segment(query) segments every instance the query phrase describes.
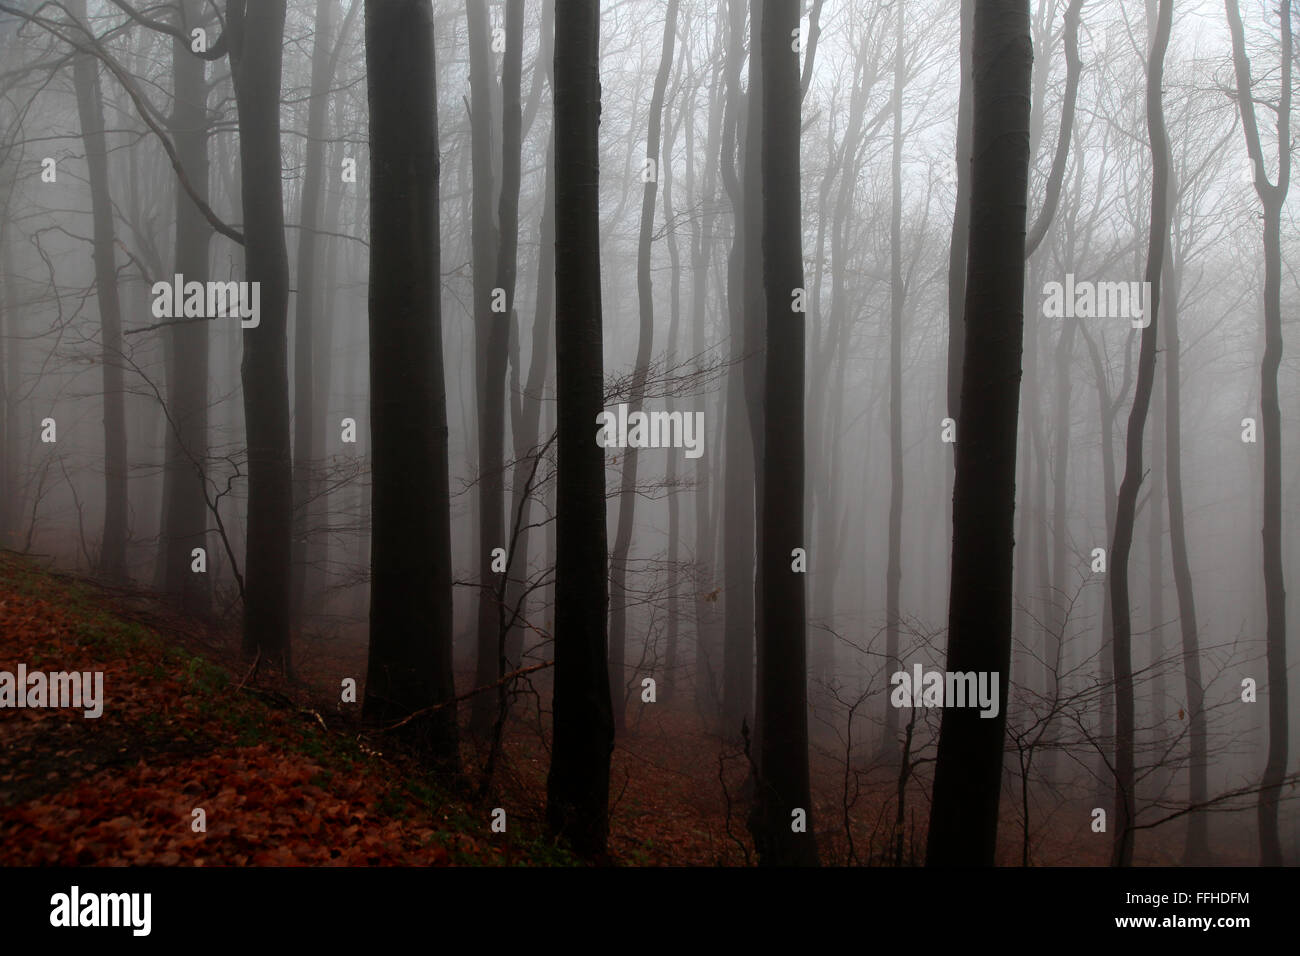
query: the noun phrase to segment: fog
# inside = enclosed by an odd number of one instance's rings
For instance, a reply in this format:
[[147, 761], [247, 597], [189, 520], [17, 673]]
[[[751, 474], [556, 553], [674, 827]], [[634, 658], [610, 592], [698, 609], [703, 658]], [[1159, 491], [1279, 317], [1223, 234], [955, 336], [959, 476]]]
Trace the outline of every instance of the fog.
[[[1280, 589], [1300, 570], [1300, 364], [1294, 342], [1299, 234], [1290, 190], [1290, 43], [1273, 0], [1240, 0], [1241, 62], [1221, 2], [1174, 3], [1161, 87], [1169, 154], [1165, 241], [1152, 284], [1153, 157], [1146, 76], [1162, 2], [1031, 0], [1032, 62], [1023, 128], [962, 129], [962, 19], [953, 0], [767, 0], [771, 16], [796, 16], [797, 176], [780, 178], [769, 102], [755, 106], [747, 2], [620, 0], [599, 8], [598, 337], [603, 418], [584, 413], [587, 446], [604, 455], [605, 497], [564, 498], [565, 414], [555, 370], [583, 341], [562, 268], [579, 244], [562, 197], [578, 139], [555, 138], [564, 13], [584, 4], [527, 1], [516, 32], [506, 2], [431, 3], [438, 159], [414, 174], [438, 185], [437, 257], [385, 258], [416, 243], [419, 214], [403, 226], [372, 188], [423, 155], [375, 157], [381, 107], [401, 142], [422, 80], [399, 71], [404, 49], [367, 47], [361, 0], [288, 0], [282, 43], [263, 42], [264, 12], [196, 0], [158, 4], [0, 1], [0, 546], [49, 567], [160, 595], [202, 635], [294, 680], [331, 688], [370, 672], [365, 718], [387, 720], [459, 696], [459, 754], [468, 772], [511, 777], [526, 740], [549, 745], [566, 659], [556, 547], [592, 532], [564, 502], [605, 518], [604, 543], [581, 539], [608, 586], [586, 591], [607, 635], [573, 623], [608, 659], [614, 760], [644, 739], [691, 740], [688, 773], [736, 831], [792, 713], [806, 714], [805, 768], [812, 820], [822, 863], [923, 863], [945, 718], [962, 706], [1001, 734], [998, 864], [1298, 862], [1300, 832], [1293, 792], [1298, 696], [1285, 694], [1298, 641]], [[975, 268], [1016, 237], [1025, 247], [1011, 533], [988, 534], [990, 568], [1012, 544], [1009, 667], [975, 667], [950, 658], [957, 456], [987, 371], [951, 332], [989, 289]], [[423, 501], [449, 515], [452, 678], [372, 704], [381, 653], [379, 572], [422, 582]], [[381, 474], [383, 455], [440, 444], [441, 393], [415, 413], [398, 392], [430, 368], [404, 330], [434, 306], [376, 297], [382, 265], [439, 300], [447, 483], [413, 487], [424, 465]], [[970, 196], [1024, 173], [981, 171], [979, 150], [1028, 148], [1023, 233], [982, 216]], [[1118, 550], [1125, 560], [1131, 678], [1116, 676], [1114, 583]], [[1279, 423], [1269, 426], [1266, 319], [1271, 295], [1280, 305]], [[1155, 354], [1135, 447], [1129, 439], [1149, 328]], [[386, 55], [413, 98], [402, 106], [373, 82]], [[386, 565], [376, 519], [402, 502], [386, 527], [411, 533]], [[1269, 528], [1280, 533], [1281, 571], [1272, 600], [1265, 583]], [[964, 513], [993, 530], [998, 503], [975, 489]], [[795, 245], [802, 279], [779, 289], [779, 247]], [[756, 855], [807, 863], [775, 837], [754, 834]], [[400, 618], [412, 648], [440, 626], [428, 615]], [[1277, 203], [1280, 272], [1268, 270], [1268, 203]], [[1131, 546], [1117, 542], [1125, 485], [1135, 492]], [[278, 146], [263, 84], [279, 76]], [[786, 439], [804, 456], [777, 460], [762, 445]], [[797, 200], [797, 227], [776, 219], [780, 199]]]

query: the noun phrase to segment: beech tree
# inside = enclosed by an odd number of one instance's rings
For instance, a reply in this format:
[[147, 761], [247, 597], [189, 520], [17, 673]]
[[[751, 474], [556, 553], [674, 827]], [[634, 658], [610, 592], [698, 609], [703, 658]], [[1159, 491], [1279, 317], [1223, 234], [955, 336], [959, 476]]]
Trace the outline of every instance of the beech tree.
[[440, 157], [438, 147], [432, 0], [365, 0], [365, 42], [369, 81], [372, 239], [369, 314], [371, 387], [370, 410], [373, 454], [370, 638], [364, 714], [379, 720], [407, 719], [420, 712], [407, 731], [438, 770], [455, 771], [459, 764], [452, 664], [452, 598], [448, 437], [442, 346], [439, 222]]
[[800, 20], [797, 0], [766, 0], [762, 24], [762, 250], [767, 322], [764, 397], [763, 479], [758, 483], [762, 507], [761, 564], [762, 577], [757, 709], [761, 745], [753, 833], [762, 865], [818, 865], [818, 855], [812, 816], [808, 755], [806, 617], [806, 576], [792, 566], [792, 556], [804, 546], [804, 392], [805, 326], [800, 201], [800, 77], [798, 47], [789, 41]]
[[[82, 52], [74, 57], [74, 82], [91, 194], [96, 295], [100, 312], [101, 360], [104, 405], [105, 491], [104, 523], [98, 565], [99, 572], [113, 581], [127, 578], [126, 553], [127, 523], [127, 446], [124, 393], [122, 321], [116, 262], [114, 217], [109, 189], [108, 150], [98, 61], [92, 55]], [[73, 0], [70, 11], [80, 25], [87, 23], [85, 0]]]
[[244, 330], [243, 385], [248, 454], [248, 506], [244, 601], [243, 653], [289, 669], [290, 547], [292, 504], [287, 339], [288, 266], [284, 227], [279, 115], [286, 0], [229, 0], [227, 7], [230, 59], [239, 116], [241, 181], [247, 282], [260, 284], [260, 323]]
[[580, 854], [603, 857], [608, 831], [609, 771], [614, 732], [607, 659], [608, 566], [604, 506], [604, 450], [596, 443], [594, 425], [603, 406], [600, 261], [598, 132], [601, 100], [599, 74], [599, 0], [556, 0], [554, 69], [556, 266], [556, 370], [558, 445], [555, 617], [555, 669], [552, 754], [548, 780], [547, 821], [553, 832], [566, 838]]
[[[629, 396], [629, 415], [641, 410], [653, 344], [654, 316], [650, 263], [654, 213], [660, 169], [669, 165], [672, 157], [660, 157], [660, 148], [665, 92], [672, 64], [677, 27], [678, 0], [668, 0], [663, 33], [663, 45], [650, 103], [646, 142], [646, 169], [638, 244], [637, 269], [639, 331], [637, 352]], [[628, 676], [625, 672], [627, 630], [627, 563], [632, 541], [639, 456], [637, 448], [627, 448], [623, 456], [617, 528], [611, 562], [610, 682], [614, 698], [615, 729], [624, 729]]]
[[[972, 26], [972, 139], [970, 241], [967, 258], [959, 432], [956, 443], [947, 670], [1010, 674], [1012, 561], [1016, 450], [1025, 274], [1026, 203], [1029, 162], [1029, 116], [1032, 57], [1028, 0], [987, 0], [976, 5]], [[998, 715], [988, 720], [973, 708], [945, 708], [939, 738], [926, 858], [927, 865], [992, 865], [995, 854], [1005, 727], [1007, 679], [1002, 681]]]
[[1278, 808], [1288, 760], [1288, 685], [1286, 640], [1286, 610], [1282, 548], [1282, 430], [1278, 378], [1283, 352], [1281, 305], [1282, 264], [1280, 239], [1282, 208], [1288, 192], [1291, 162], [1292, 36], [1290, 0], [1282, 0], [1279, 6], [1280, 34], [1280, 90], [1277, 111], [1278, 170], [1275, 183], [1269, 180], [1256, 115], [1250, 64], [1246, 54], [1244, 34], [1237, 0], [1224, 0], [1232, 41], [1237, 103], [1253, 172], [1254, 187], [1263, 208], [1263, 242], [1265, 273], [1263, 296], [1265, 346], [1261, 366], [1260, 410], [1263, 451], [1263, 573], [1267, 623], [1266, 634], [1268, 718], [1268, 749], [1258, 801], [1258, 818], [1261, 865], [1280, 866], [1283, 862], [1278, 823]]

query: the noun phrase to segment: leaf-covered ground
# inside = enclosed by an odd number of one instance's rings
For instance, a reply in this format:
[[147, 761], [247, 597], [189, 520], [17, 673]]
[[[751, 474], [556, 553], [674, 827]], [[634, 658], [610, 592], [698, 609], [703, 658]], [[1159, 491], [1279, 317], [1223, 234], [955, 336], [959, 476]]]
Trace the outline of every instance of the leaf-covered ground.
[[[375, 752], [301, 699], [302, 688], [267, 689], [239, 685], [245, 675], [194, 652], [205, 649], [201, 638], [155, 607], [140, 614], [141, 599], [43, 570], [23, 559], [0, 554], [0, 670], [15, 672], [20, 661], [31, 671], [103, 671], [105, 699], [101, 718], [85, 718], [81, 709], [0, 709], [0, 863], [7, 865], [306, 865], [563, 863], [569, 858], [516, 824], [504, 834], [491, 834], [488, 814], [425, 784], [419, 771]], [[197, 831], [195, 810], [202, 810], [206, 832]]]
[[[88, 720], [79, 709], [0, 709], [0, 865], [570, 865], [577, 861], [545, 836], [549, 671], [539, 673], [532, 693], [519, 697], [488, 796], [476, 795], [486, 747], [462, 729], [464, 780], [437, 786], [388, 736], [360, 723], [357, 703], [340, 703], [342, 678], [355, 678], [362, 698], [365, 666], [364, 642], [315, 638], [297, 642], [294, 680], [248, 668], [237, 652], [237, 636], [183, 617], [142, 588], [110, 588], [0, 551], [0, 670], [104, 672], [103, 716]], [[747, 758], [704, 726], [688, 699], [675, 699], [662, 687], [658, 703], [643, 706], [636, 692], [629, 697], [627, 733], [619, 736], [612, 759], [610, 861], [618, 865], [742, 866], [755, 860], [745, 825]], [[812, 749], [813, 817], [823, 863], [894, 865], [897, 764], [846, 773], [832, 727]], [[1107, 865], [1110, 840], [1091, 833], [1088, 794], [1081, 801], [1055, 798], [1033, 832], [1033, 863]], [[910, 783], [903, 826], [905, 864], [920, 862], [928, 803], [923, 785]], [[1141, 863], [1178, 863], [1182, 828], [1169, 827], [1143, 835]], [[998, 859], [1007, 866], [1021, 863], [1019, 807], [1005, 799]], [[499, 806], [508, 814], [505, 834], [491, 831], [492, 812]], [[199, 809], [207, 829], [195, 828]]]

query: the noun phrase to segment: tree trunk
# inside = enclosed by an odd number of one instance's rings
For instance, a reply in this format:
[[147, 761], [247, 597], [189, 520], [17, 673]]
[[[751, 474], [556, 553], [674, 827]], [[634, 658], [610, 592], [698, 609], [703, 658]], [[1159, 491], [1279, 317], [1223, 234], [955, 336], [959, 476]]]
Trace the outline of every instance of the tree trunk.
[[[166, 457], [161, 525], [163, 544], [162, 589], [178, 599], [187, 614], [203, 615], [211, 609], [211, 575], [192, 572], [192, 549], [205, 546], [209, 518], [204, 484], [208, 446], [208, 375], [209, 328], [206, 322], [190, 322], [173, 325], [165, 335], [168, 356]], [[205, 61], [195, 56], [185, 40], [172, 38], [174, 105], [169, 127], [178, 158], [195, 193], [207, 203], [209, 195], [207, 84]], [[212, 226], [185, 190], [176, 188], [175, 271], [188, 281], [206, 282], [209, 278], [209, 248]], [[196, 20], [197, 6], [192, 1], [186, 4], [187, 23]]]
[[[649, 108], [646, 154], [647, 161], [654, 164], [654, 175], [644, 183], [638, 247], [637, 272], [639, 327], [638, 345], [628, 404], [628, 415], [641, 410], [653, 344], [653, 301], [651, 269], [651, 252], [659, 165], [666, 165], [659, 153], [664, 99], [673, 56], [679, 0], [668, 0], [660, 61]], [[632, 541], [639, 456], [637, 447], [629, 447], [621, 451], [623, 463], [617, 528], [611, 561], [610, 680], [613, 697], [615, 728], [620, 733], [624, 730], [627, 690], [630, 679], [625, 662], [627, 631], [627, 563]]]
[[1027, 186], [1030, 157], [1029, 122], [1032, 48], [1027, 0], [990, 0], [975, 7], [973, 26], [971, 237], [964, 308], [965, 340], [960, 408], [964, 410], [957, 439], [947, 670], [1000, 675], [998, 716], [985, 719], [976, 708], [945, 709], [938, 746], [926, 865], [992, 865], [995, 856], [1011, 644], [1012, 561], [1017, 427], [1023, 325]]
[[725, 494], [723, 498], [723, 576], [724, 622], [722, 674], [723, 732], [729, 739], [739, 739], [744, 726], [753, 724], [755, 647], [754, 532], [755, 513], [753, 432], [749, 421], [744, 367], [752, 363], [751, 288], [760, 278], [750, 271], [750, 204], [741, 177], [747, 175], [743, 166], [738, 176], [735, 162], [736, 148], [743, 141], [741, 111], [757, 93], [752, 72], [748, 97], [741, 95], [739, 77], [744, 48], [745, 0], [732, 0], [727, 76], [727, 111], [722, 158], [722, 176], [733, 208], [733, 234], [727, 272], [729, 345], [725, 400]]
[[[371, 182], [371, 231], [369, 308], [372, 462], [372, 521], [370, 642], [364, 715], [389, 721], [454, 698], [452, 659], [452, 602], [448, 436], [440, 306], [439, 185], [435, 51], [431, 0], [366, 0], [365, 45], [369, 85]], [[452, 773], [459, 767], [455, 705], [422, 716], [406, 731], [436, 769]]]
[[[677, 668], [680, 614], [679, 589], [680, 532], [680, 498], [677, 486], [679, 471], [679, 456], [670, 449], [666, 467], [665, 482], [667, 493], [668, 521], [667, 596], [665, 650], [660, 682], [666, 699], [670, 696]], [[660, 169], [664, 187], [664, 213], [670, 269], [670, 319], [665, 360], [667, 370], [676, 369], [677, 347], [681, 315], [681, 262], [672, 195], [672, 176], [671, 163], [678, 126], [693, 114], [693, 96], [679, 112], [677, 123], [669, 123], [664, 151], [665, 161]], [[666, 410], [671, 417], [677, 402], [670, 396], [665, 399]], [[688, 168], [694, 161], [688, 150]]]
[[1125, 470], [1117, 497], [1115, 537], [1110, 556], [1109, 577], [1114, 634], [1113, 649], [1116, 707], [1114, 812], [1111, 824], [1113, 831], [1112, 866], [1132, 865], [1136, 814], [1134, 752], [1134, 695], [1131, 652], [1131, 613], [1128, 574], [1138, 491], [1142, 480], [1143, 434], [1154, 383], [1160, 296], [1160, 277], [1169, 228], [1168, 207], [1169, 148], [1164, 124], [1162, 77], [1172, 18], [1172, 0], [1160, 0], [1148, 67], [1147, 116], [1153, 165], [1151, 220], [1146, 278], [1150, 285], [1150, 301], [1146, 304], [1149, 324], [1143, 329], [1133, 403], [1127, 425]]
[[[516, 463], [513, 476], [510, 521], [519, 523], [514, 571], [510, 577], [506, 593], [507, 613], [513, 614], [516, 608], [527, 622], [525, 588], [528, 580], [532, 517], [531, 494], [525, 502], [525, 488], [534, 469], [534, 456], [538, 453], [540, 418], [550, 355], [553, 349], [554, 289], [554, 131], [553, 126], [548, 141], [542, 218], [540, 223], [535, 307], [528, 372], [518, 403], [519, 414], [513, 419], [512, 430]], [[549, 79], [553, 54], [554, 2], [547, 1], [543, 10], [543, 35], [535, 69]], [[507, 657], [512, 661], [520, 661], [523, 650], [523, 626], [517, 621], [507, 636]], [[534, 488], [545, 478], [544, 470], [539, 464], [534, 481]], [[518, 346], [511, 352], [517, 356]]]
[[1292, 40], [1290, 0], [1283, 0], [1279, 11], [1281, 35], [1281, 91], [1278, 109], [1279, 172], [1276, 185], [1268, 182], [1255, 115], [1250, 68], [1245, 49], [1244, 33], [1236, 0], [1224, 0], [1232, 39], [1238, 105], [1254, 170], [1254, 183], [1264, 211], [1263, 241], [1265, 262], [1264, 303], [1265, 346], [1261, 366], [1261, 437], [1264, 455], [1263, 500], [1263, 574], [1265, 591], [1268, 719], [1268, 751], [1259, 794], [1258, 813], [1261, 865], [1281, 866], [1283, 859], [1278, 829], [1278, 809], [1288, 758], [1288, 696], [1286, 654], [1286, 617], [1282, 546], [1281, 484], [1282, 435], [1278, 380], [1283, 348], [1280, 290], [1282, 273], [1280, 223], [1289, 184], [1291, 161]]
[[[493, 289], [497, 271], [498, 234], [493, 211], [494, 182], [492, 173], [495, 149], [492, 136], [492, 79], [487, 0], [470, 0], [466, 4], [470, 66], [471, 110], [471, 144], [473, 179], [472, 234], [472, 263], [476, 367], [479, 466], [477, 488], [479, 561], [477, 613], [477, 651], [476, 686], [484, 687], [497, 680], [501, 623], [497, 573], [492, 570], [494, 548], [508, 549], [504, 521], [504, 459], [505, 394], [508, 354], [509, 312], [494, 310], [498, 300]], [[490, 730], [496, 709], [494, 695], [478, 694], [472, 700], [470, 730], [480, 736]]]
[[[711, 472], [723, 458], [716, 454], [699, 457], [694, 463], [695, 583], [694, 589], [695, 623], [694, 695], [697, 708], [704, 713], [703, 703], [713, 701], [713, 659], [716, 654], [717, 603], [715, 587], [716, 575], [714, 540], [716, 517], [709, 501], [712, 490]], [[736, 32], [732, 27], [732, 49], [716, 70], [710, 94], [708, 129], [703, 187], [703, 216], [692, 216], [691, 354], [698, 359], [706, 350], [707, 302], [710, 264], [714, 242], [715, 209], [721, 138], [727, 110], [723, 103], [732, 103], [730, 89], [720, 96], [719, 89], [723, 75], [730, 75]], [[699, 394], [692, 401], [692, 413], [707, 413], [707, 394]], [[693, 133], [694, 124], [688, 121], [685, 130], [688, 156], [695, 157]], [[744, 6], [737, 0], [732, 0], [728, 12], [733, 18], [739, 10], [742, 31]], [[693, 163], [687, 163], [687, 192], [694, 198]], [[719, 397], [717, 420], [723, 423], [728, 392]], [[734, 163], [734, 134], [731, 140], [729, 158]], [[724, 442], [716, 442], [711, 447], [722, 450]], [[729, 306], [732, 296], [728, 290], [726, 300]]]
[[[92, 54], [80, 53], [74, 57], [74, 81], [82, 138], [85, 148], [92, 208], [95, 281], [101, 321], [105, 489], [103, 531], [97, 571], [112, 581], [124, 581], [128, 576], [126, 560], [127, 516], [127, 447], [122, 350], [123, 346], [121, 313], [115, 256], [114, 213], [109, 189], [107, 137], [105, 133], [102, 92], [98, 75], [98, 62]], [[86, 0], [74, 0], [70, 12], [80, 23], [86, 24]]]
[[763, 399], [763, 474], [759, 481], [761, 508], [761, 627], [759, 631], [758, 717], [760, 746], [754, 838], [762, 865], [818, 865], [809, 780], [806, 642], [806, 584], [804, 574], [792, 569], [793, 551], [806, 547], [804, 517], [804, 449], [805, 323], [803, 307], [796, 307], [795, 294], [804, 299], [800, 201], [800, 76], [798, 55], [789, 40], [799, 21], [799, 4], [794, 0], [766, 0], [761, 32], [762, 56], [762, 252], [767, 321]]
[[[522, 135], [521, 104], [521, 82], [524, 10], [523, 0], [507, 0], [503, 73], [501, 193], [498, 206], [499, 246], [496, 258], [497, 273], [494, 294], [503, 296], [503, 313], [491, 315], [490, 347], [501, 347], [503, 334], [506, 355], [492, 360], [493, 370], [499, 365], [503, 387], [509, 350], [510, 331], [515, 322], [514, 307], [517, 264]], [[508, 712], [509, 686], [501, 680], [511, 667], [506, 644], [513, 618], [513, 605], [506, 603], [507, 590], [514, 567], [527, 567], [527, 552], [519, 552], [512, 512], [511, 521], [504, 527], [500, 547], [505, 549], [507, 557], [503, 583], [493, 585], [492, 594], [497, 622], [494, 645], [496, 669], [492, 679], [498, 683], [493, 720], [493, 753], [499, 748], [501, 728]], [[505, 420], [504, 407], [505, 396], [501, 393], [502, 407], [495, 439], [498, 457], [503, 456]], [[504, 499], [504, 461], [498, 470], [499, 498]], [[475, 701], [486, 699], [491, 702], [489, 695], [480, 693]]]
[[970, 194], [972, 147], [973, 78], [972, 47], [975, 0], [960, 0], [960, 87], [956, 145], [956, 195], [948, 264], [948, 306], [949, 328], [947, 388], [947, 415], [957, 421], [959, 417], [965, 334], [964, 310], [968, 252], [970, 241]]
[[333, 70], [330, 38], [335, 0], [317, 0], [316, 4], [305, 162], [299, 221], [293, 375], [294, 386], [293, 507], [291, 606], [291, 628], [295, 634], [301, 633], [308, 567], [308, 536], [312, 533], [309, 508], [319, 514], [319, 508], [312, 508], [313, 495], [321, 483], [311, 474], [319, 454], [314, 442], [318, 431], [316, 419], [326, 414], [326, 409], [315, 406], [314, 326], [324, 324], [316, 313], [316, 262], [320, 243], [318, 236], [322, 188], [328, 99]]
[[[891, 172], [891, 219], [890, 228], [891, 258], [889, 354], [890, 432], [890, 498], [886, 584], [886, 674], [900, 671], [899, 642], [903, 490], [902, 359], [902, 327], [904, 296], [901, 225], [902, 221], [902, 160], [903, 138], [902, 96], [905, 77], [905, 42], [903, 7], [900, 2], [898, 8], [893, 86], [893, 142]], [[884, 741], [887, 748], [896, 749], [899, 730], [899, 709], [888, 705], [885, 710]], [[845, 168], [844, 177], [854, 176], [856, 172]]]
[[246, 657], [256, 655], [289, 671], [290, 542], [292, 503], [286, 325], [287, 316], [288, 270], [284, 231], [279, 112], [286, 0], [229, 0], [226, 29], [231, 33], [230, 56], [239, 116], [240, 160], [247, 282], [260, 284], [260, 323], [243, 331], [244, 354], [241, 368], [248, 453], [248, 497], [243, 650]]
[[[1171, 557], [1178, 602], [1190, 751], [1188, 800], [1190, 804], [1204, 804], [1208, 799], [1208, 766], [1206, 718], [1201, 670], [1197, 614], [1185, 530], [1181, 464], [1181, 346], [1178, 319], [1178, 281], [1180, 262], [1174, 263], [1171, 258], [1163, 321], [1165, 332], [1165, 409], [1166, 473]], [[1190, 865], [1206, 865], [1209, 861], [1208, 819], [1205, 813], [1194, 813], [1189, 816], [1183, 863]]]
[[597, 0], [557, 0], [554, 67], [556, 166], [556, 351], [558, 426], [555, 665], [552, 760], [548, 780], [547, 820], [552, 833], [567, 838], [579, 854], [603, 858], [608, 831], [609, 770], [614, 734], [606, 647], [608, 592], [605, 509], [597, 504], [604, 501], [605, 475], [604, 452], [594, 440], [594, 430], [603, 407], [603, 359], [599, 231], [598, 125], [601, 105], [598, 48], [600, 7]]

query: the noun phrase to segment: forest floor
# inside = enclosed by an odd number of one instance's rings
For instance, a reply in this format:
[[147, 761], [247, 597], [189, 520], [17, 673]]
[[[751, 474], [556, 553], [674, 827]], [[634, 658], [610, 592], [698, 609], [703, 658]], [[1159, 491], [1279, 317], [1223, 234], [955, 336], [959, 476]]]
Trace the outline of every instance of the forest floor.
[[[359, 722], [359, 704], [341, 702], [341, 679], [354, 677], [362, 700], [365, 650], [353, 643], [319, 641], [299, 651], [293, 679], [251, 668], [239, 657], [236, 637], [182, 616], [146, 589], [112, 587], [44, 567], [31, 559], [0, 552], [0, 671], [101, 671], [104, 691], [103, 716], [88, 719], [79, 708], [0, 709], [0, 865], [572, 865], [577, 861], [545, 836], [547, 671], [516, 707], [487, 799], [473, 795], [487, 750], [463, 732], [464, 785], [440, 786], [383, 734]], [[610, 860], [619, 865], [745, 865], [754, 859], [745, 823], [747, 759], [742, 749], [711, 733], [686, 700], [665, 699], [657, 706], [628, 705], [629, 729], [617, 741], [611, 773]], [[814, 818], [824, 863], [894, 864], [897, 766], [884, 765], [845, 777], [842, 755], [813, 748]], [[1106, 864], [1110, 841], [1090, 835], [1086, 807], [1061, 806], [1035, 830], [1035, 864]], [[923, 787], [913, 784], [907, 791], [902, 860], [914, 864], [921, 856], [927, 803]], [[1006, 807], [999, 857], [1009, 865], [1020, 863], [1017, 807]], [[1178, 835], [1172, 832], [1147, 840], [1142, 863], [1177, 863]], [[506, 833], [492, 832], [493, 810], [506, 811]]]

